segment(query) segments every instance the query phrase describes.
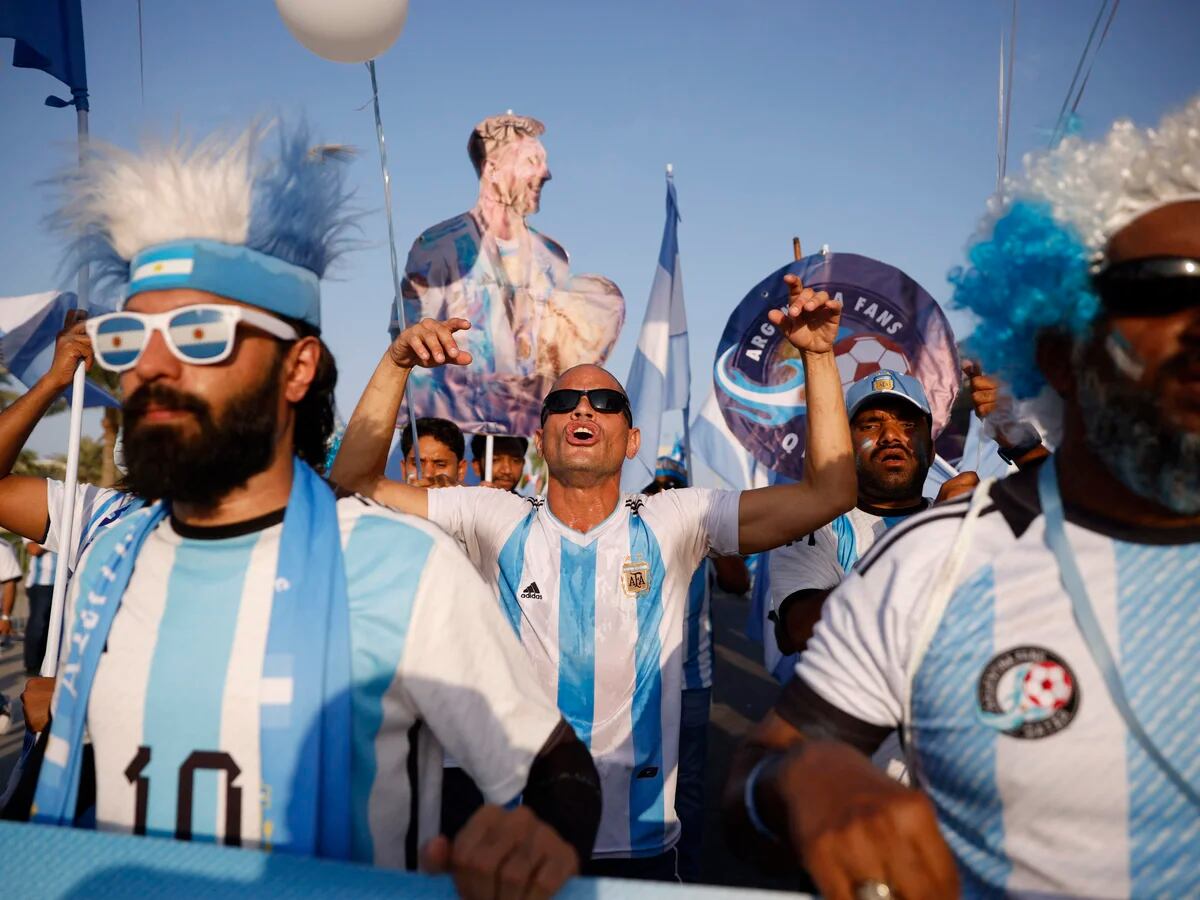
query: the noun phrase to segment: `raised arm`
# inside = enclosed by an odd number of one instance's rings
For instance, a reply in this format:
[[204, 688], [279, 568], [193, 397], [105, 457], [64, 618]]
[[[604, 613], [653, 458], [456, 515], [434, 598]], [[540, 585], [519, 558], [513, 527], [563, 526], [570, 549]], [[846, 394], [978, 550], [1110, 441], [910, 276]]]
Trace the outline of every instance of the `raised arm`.
[[793, 346], [800, 351], [804, 370], [807, 411], [805, 473], [801, 483], [775, 486], [743, 492], [739, 508], [739, 541], [741, 554], [755, 553], [783, 545], [821, 527], [854, 506], [857, 499], [857, 479], [848, 421], [840, 379], [832, 352], [841, 316], [841, 302], [822, 292], [805, 289], [795, 274], [784, 276], [789, 286], [789, 308], [769, 312], [770, 321], [782, 330]]
[[426, 319], [407, 328], [397, 337], [382, 358], [358, 403], [348, 424], [329, 479], [344, 489], [361, 494], [410, 514], [428, 517], [427, 489], [386, 478], [384, 474], [388, 453], [409, 374], [414, 366], [434, 368], [447, 364], [466, 365], [471, 361], [471, 355], [457, 346], [453, 333], [471, 327], [465, 319], [451, 319], [443, 322]]
[[92, 348], [83, 326], [85, 314], [79, 311], [69, 311], [63, 332], [58, 337], [52, 364], [48, 372], [12, 404], [0, 412], [0, 527], [37, 542], [44, 540], [49, 526], [46, 478], [12, 475], [12, 469], [36, 425], [59, 396], [71, 383], [77, 362], [81, 360], [89, 367], [92, 363]]

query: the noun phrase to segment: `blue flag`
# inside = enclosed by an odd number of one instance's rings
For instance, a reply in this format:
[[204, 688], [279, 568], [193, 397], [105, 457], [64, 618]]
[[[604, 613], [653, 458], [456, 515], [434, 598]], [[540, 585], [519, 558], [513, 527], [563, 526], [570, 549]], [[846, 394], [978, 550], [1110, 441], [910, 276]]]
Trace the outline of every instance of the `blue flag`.
[[10, 37], [16, 40], [13, 58], [13, 67], [34, 68], [43, 70], [69, 87], [74, 97], [70, 102], [48, 97], [46, 105], [61, 106], [74, 104], [80, 111], [89, 109], [81, 5], [81, 0], [5, 0], [0, 6], [0, 37]]
[[643, 324], [626, 388], [631, 402], [634, 424], [641, 430], [641, 450], [622, 473], [623, 490], [638, 490], [653, 480], [658, 454], [662, 414], [667, 410], [688, 409], [690, 393], [690, 371], [687, 328], [677, 234], [679, 217], [674, 183], [667, 175], [666, 219], [657, 267]]

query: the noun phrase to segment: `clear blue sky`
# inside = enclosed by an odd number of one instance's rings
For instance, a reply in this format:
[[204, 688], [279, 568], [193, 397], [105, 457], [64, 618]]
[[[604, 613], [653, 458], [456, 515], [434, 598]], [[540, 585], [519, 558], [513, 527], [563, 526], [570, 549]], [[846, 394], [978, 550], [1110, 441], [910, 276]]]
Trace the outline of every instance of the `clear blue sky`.
[[[730, 311], [752, 285], [790, 258], [793, 233], [811, 253], [824, 243], [898, 264], [944, 301], [946, 280], [994, 185], [998, 42], [1010, 8], [1007, 0], [789, 2], [693, 0], [623, 0], [607, 3], [457, 0], [412, 0], [407, 30], [379, 64], [401, 259], [420, 230], [470, 207], [476, 190], [464, 143], [476, 120], [509, 108], [543, 119], [553, 176], [535, 224], [570, 250], [574, 269], [613, 277], [625, 293], [629, 319], [610, 364], [619, 377], [627, 374], [656, 261], [663, 221], [663, 164], [674, 163], [683, 219], [680, 238], [691, 338], [694, 406], [707, 397], [716, 342]], [[323, 296], [326, 337], [342, 369], [339, 402], [347, 415], [383, 349], [391, 285], [369, 89], [365, 67], [327, 63], [293, 41], [267, 0], [160, 0], [144, 4], [144, 102], [140, 90], [135, 0], [86, 0], [84, 9], [94, 136], [124, 144], [178, 127], [196, 134], [265, 113], [305, 114], [324, 141], [354, 144], [363, 151], [354, 168], [369, 246], [347, 258]], [[61, 248], [40, 223], [49, 206], [43, 182], [74, 153], [74, 115], [41, 105], [60, 85], [42, 72], [11, 69], [11, 41], [0, 40], [0, 297], [71, 286], [56, 272]], [[1200, 89], [1200, 4], [1178, 0], [1143, 0], [1123, 4], [1095, 68], [1081, 108], [1084, 134], [1097, 134], [1119, 115], [1150, 123]], [[1099, 0], [1021, 3], [1009, 164], [1047, 141]], [[40, 426], [34, 445], [45, 453], [63, 449], [66, 416]]]

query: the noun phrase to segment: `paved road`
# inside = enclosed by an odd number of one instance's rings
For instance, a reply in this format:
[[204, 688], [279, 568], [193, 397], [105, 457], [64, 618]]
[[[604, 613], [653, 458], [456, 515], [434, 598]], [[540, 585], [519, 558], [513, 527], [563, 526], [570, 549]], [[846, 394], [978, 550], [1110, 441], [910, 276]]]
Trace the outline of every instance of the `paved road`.
[[[722, 785], [734, 747], [750, 725], [764, 714], [776, 696], [777, 686], [761, 667], [761, 650], [744, 636], [743, 629], [747, 608], [746, 601], [718, 592], [713, 597], [714, 634], [716, 641], [714, 680], [714, 703], [709, 738], [707, 793], [709, 809], [706, 819], [704, 880], [710, 884], [751, 886], [762, 888], [795, 889], [796, 885], [792, 880], [765, 876], [735, 858], [725, 845], [721, 831], [718, 802]], [[0, 653], [0, 692], [14, 700], [19, 694], [25, 679], [21, 657], [23, 643], [18, 639]], [[12, 731], [0, 737], [0, 785], [6, 784], [9, 772], [19, 753], [23, 729], [17, 715]], [[18, 618], [24, 615], [22, 597], [16, 610]]]

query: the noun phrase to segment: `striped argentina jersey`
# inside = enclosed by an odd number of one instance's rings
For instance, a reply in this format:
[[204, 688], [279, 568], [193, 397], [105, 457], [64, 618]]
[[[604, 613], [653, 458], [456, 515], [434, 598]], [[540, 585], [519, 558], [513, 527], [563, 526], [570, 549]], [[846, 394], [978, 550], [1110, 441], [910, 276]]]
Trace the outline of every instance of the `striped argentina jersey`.
[[[965, 896], [1194, 896], [1200, 884], [1200, 813], [1128, 731], [1079, 629], [1054, 556], [1046, 546], [1034, 468], [995, 483], [973, 531], [947, 607], [935, 622], [926, 622], [926, 607], [966, 511], [966, 499], [937, 507], [894, 529], [865, 557], [826, 603], [824, 616], [797, 667], [798, 678], [816, 695], [804, 713], [833, 722], [848, 716], [882, 735], [899, 725], [906, 698], [912, 698], [909, 731], [919, 780], [933, 801], [942, 831], [958, 862]], [[1067, 507], [1066, 532], [1134, 711], [1158, 747], [1192, 785], [1200, 784], [1200, 728], [1195, 711], [1200, 688], [1200, 529], [1148, 530], [1097, 519]], [[909, 682], [909, 664], [919, 633], [933, 635]]]
[[603, 809], [595, 857], [653, 856], [672, 847], [680, 834], [674, 801], [682, 684], [683, 628], [689, 584], [702, 559], [710, 553], [736, 553], [738, 493], [691, 489], [670, 490], [654, 496], [625, 495], [607, 519], [584, 535], [563, 524], [540, 498], [523, 498], [495, 489], [458, 487], [429, 491], [429, 518], [463, 541], [473, 562], [497, 590], [503, 611], [532, 661], [540, 683], [591, 752], [601, 777]]
[[[263, 823], [287, 813], [272, 809], [261, 785], [260, 727], [287, 716], [292, 690], [291, 669], [265, 656], [274, 591], [283, 512], [231, 528], [197, 530], [166, 519], [146, 539], [99, 665], [87, 712], [97, 775], [97, 821], [99, 829], [270, 848], [271, 835]], [[451, 539], [429, 524], [352, 496], [337, 502], [350, 612], [352, 707], [351, 840], [353, 859], [391, 867], [414, 867], [419, 846], [439, 831], [442, 746], [454, 753], [490, 803], [506, 803], [524, 788], [530, 764], [561, 719], [553, 704], [543, 700], [519, 644], [513, 640], [489, 590]], [[72, 601], [108, 557], [122, 529], [103, 530], [81, 561], [83, 577], [73, 580]]]
[[[73, 572], [83, 552], [103, 529], [119, 520], [135, 499], [134, 495], [111, 488], [103, 488], [91, 484], [81, 483], [76, 485], [76, 493], [72, 533], [75, 538], [68, 557], [68, 571]], [[62, 552], [65, 543], [61, 520], [61, 512], [64, 494], [64, 482], [47, 478], [47, 504], [49, 516], [49, 523], [46, 539], [41, 543], [49, 551], [56, 553]]]
[[38, 587], [49, 587], [53, 585], [57, 563], [57, 553], [47, 551], [37, 556], [30, 555], [28, 561], [28, 568], [25, 583], [25, 588]]
[[715, 574], [712, 562], [706, 559], [695, 572], [689, 585], [687, 609], [684, 621], [684, 656], [683, 689], [688, 690], [712, 688], [713, 679], [711, 596]]

